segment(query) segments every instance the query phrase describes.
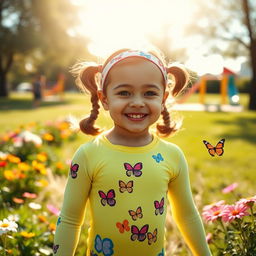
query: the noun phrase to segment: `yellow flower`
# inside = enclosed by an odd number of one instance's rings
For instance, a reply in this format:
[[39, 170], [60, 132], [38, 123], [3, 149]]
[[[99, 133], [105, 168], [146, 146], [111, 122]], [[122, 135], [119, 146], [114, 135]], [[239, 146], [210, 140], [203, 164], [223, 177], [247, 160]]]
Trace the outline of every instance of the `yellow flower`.
[[30, 167], [27, 163], [23, 162], [20, 162], [18, 165], [18, 169], [20, 169], [22, 171], [27, 171], [31, 168]]
[[64, 130], [68, 129], [70, 125], [69, 124], [68, 122], [64, 121], [62, 122], [60, 122], [58, 126], [60, 130]]
[[7, 180], [11, 181], [15, 179], [16, 177], [14, 173], [12, 172], [14, 171], [9, 170], [5, 170], [4, 172], [4, 176]]
[[47, 141], [53, 141], [54, 140], [54, 136], [53, 135], [49, 133], [45, 133], [43, 136], [43, 139]]
[[7, 158], [9, 162], [14, 163], [20, 163], [21, 161], [22, 160], [18, 157], [11, 154], [9, 154]]
[[41, 174], [46, 175], [46, 173], [47, 175], [46, 168], [43, 164], [38, 162], [39, 161], [33, 160], [32, 163], [32, 165], [35, 169], [36, 170], [40, 172]]
[[71, 131], [69, 130], [64, 130], [62, 131], [61, 132], [61, 138], [66, 139], [64, 138], [68, 138], [71, 134]]
[[19, 234], [22, 234], [20, 235], [26, 238], [31, 238], [35, 236], [35, 234], [36, 233], [23, 231]]
[[50, 231], [55, 231], [56, 229], [56, 224], [52, 223], [50, 223], [49, 226]]
[[49, 184], [47, 180], [43, 179], [41, 179], [37, 181], [36, 184], [38, 187], [45, 187], [49, 185], [47, 184]]
[[62, 162], [57, 162], [56, 164], [56, 168], [59, 169], [64, 169], [64, 166]]
[[44, 152], [40, 152], [42, 153], [37, 154], [37, 159], [42, 162], [45, 162], [47, 159], [47, 154]]
[[47, 218], [45, 216], [41, 215], [38, 216], [39, 221], [44, 223], [48, 223]]

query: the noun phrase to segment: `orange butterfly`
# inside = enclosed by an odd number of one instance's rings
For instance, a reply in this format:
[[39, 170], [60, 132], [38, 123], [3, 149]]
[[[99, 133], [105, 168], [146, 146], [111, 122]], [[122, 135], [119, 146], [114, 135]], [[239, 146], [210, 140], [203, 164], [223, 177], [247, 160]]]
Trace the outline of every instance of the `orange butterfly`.
[[132, 193], [133, 191], [133, 181], [129, 181], [127, 184], [123, 181], [119, 180], [119, 190], [122, 194], [123, 193], [126, 191], [129, 193]]
[[130, 228], [128, 220], [125, 219], [123, 222], [124, 223], [117, 222], [116, 225], [117, 229], [118, 228], [120, 233], [124, 233], [124, 231], [130, 231]]
[[139, 206], [136, 211], [130, 210], [128, 211], [130, 216], [131, 216], [134, 221], [135, 221], [139, 218], [142, 218], [143, 216], [142, 212], [142, 208]]
[[152, 232], [154, 233], [149, 232], [147, 233], [148, 243], [150, 246], [153, 242], [154, 244], [157, 240], [157, 228]]
[[215, 147], [210, 144], [210, 143], [205, 140], [203, 140], [203, 142], [208, 150], [208, 151], [211, 156], [215, 156], [216, 153], [218, 156], [222, 156], [224, 152], [224, 145], [225, 139], [221, 139], [217, 144]]

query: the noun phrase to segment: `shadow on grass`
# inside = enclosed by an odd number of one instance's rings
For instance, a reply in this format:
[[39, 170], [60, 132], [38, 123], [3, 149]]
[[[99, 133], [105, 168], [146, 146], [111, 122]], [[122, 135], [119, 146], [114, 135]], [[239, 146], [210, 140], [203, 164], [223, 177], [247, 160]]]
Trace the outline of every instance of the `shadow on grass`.
[[254, 117], [240, 117], [242, 116], [235, 118], [232, 122], [229, 120], [221, 120], [215, 121], [218, 123], [227, 126], [232, 126], [229, 130], [229, 132], [223, 133], [223, 137], [225, 138], [234, 139], [240, 139], [245, 140], [250, 143], [252, 144], [256, 144], [256, 118]]
[[[0, 112], [5, 111], [3, 112], [14, 110], [29, 110], [36, 109], [33, 107], [33, 103], [31, 99], [0, 99]], [[60, 100], [56, 101], [43, 101], [38, 108], [53, 107], [51, 106], [62, 105], [68, 104], [68, 101], [63, 100]]]

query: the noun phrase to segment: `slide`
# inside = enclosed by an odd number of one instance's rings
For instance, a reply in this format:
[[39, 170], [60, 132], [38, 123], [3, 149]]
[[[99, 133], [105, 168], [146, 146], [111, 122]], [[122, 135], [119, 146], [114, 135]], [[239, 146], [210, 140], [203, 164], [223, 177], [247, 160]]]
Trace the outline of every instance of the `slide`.
[[238, 90], [235, 84], [235, 79], [234, 75], [230, 75], [228, 79], [228, 96], [230, 104], [231, 105], [238, 105], [239, 103], [239, 99]]

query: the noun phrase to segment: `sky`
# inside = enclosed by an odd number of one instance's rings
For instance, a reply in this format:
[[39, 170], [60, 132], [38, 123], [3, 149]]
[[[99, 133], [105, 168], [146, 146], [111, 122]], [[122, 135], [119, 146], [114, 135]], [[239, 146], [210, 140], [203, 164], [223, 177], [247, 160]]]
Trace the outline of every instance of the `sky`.
[[[209, 49], [210, 45], [201, 36], [185, 36], [186, 27], [194, 20], [195, 0], [104, 0], [70, 0], [74, 5], [82, 6], [79, 17], [81, 25], [77, 28], [77, 32], [89, 38], [90, 41], [88, 49], [93, 55], [104, 58], [111, 54], [115, 50], [126, 47], [137, 48], [143, 48], [148, 45], [150, 35], [156, 38], [170, 40], [172, 49], [186, 49], [186, 53], [188, 57], [184, 64], [189, 68], [195, 71], [200, 75], [207, 73], [216, 75], [222, 72], [224, 65], [237, 73], [240, 69], [241, 63], [245, 61], [245, 57], [240, 57], [236, 59], [227, 59], [218, 54], [209, 54]], [[202, 19], [199, 24], [207, 29], [207, 20]], [[222, 47], [226, 47], [223, 42], [218, 42]]]

